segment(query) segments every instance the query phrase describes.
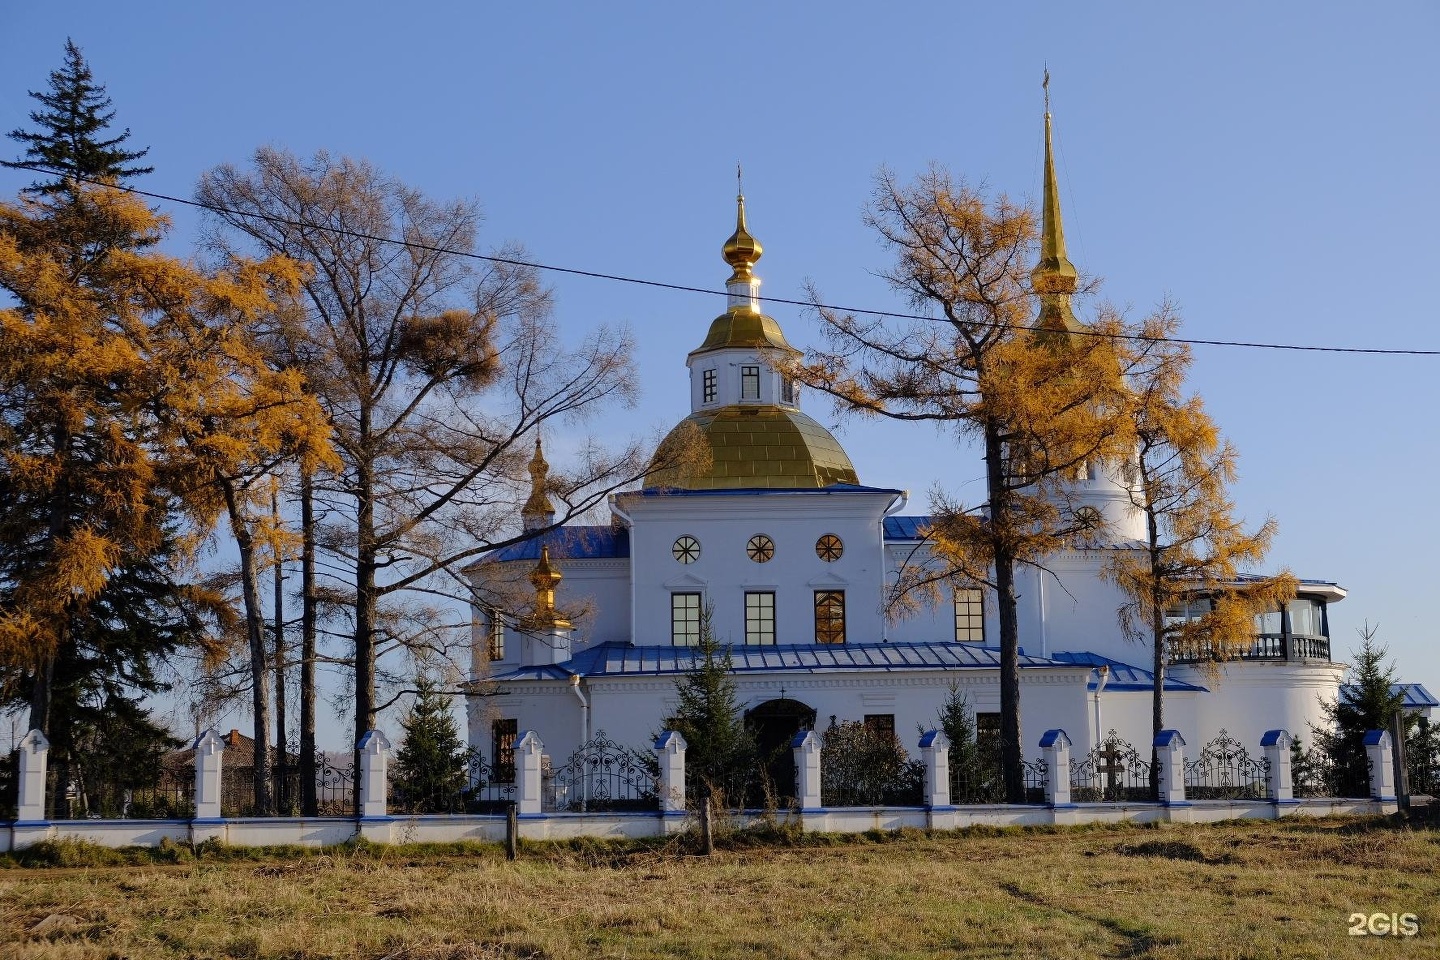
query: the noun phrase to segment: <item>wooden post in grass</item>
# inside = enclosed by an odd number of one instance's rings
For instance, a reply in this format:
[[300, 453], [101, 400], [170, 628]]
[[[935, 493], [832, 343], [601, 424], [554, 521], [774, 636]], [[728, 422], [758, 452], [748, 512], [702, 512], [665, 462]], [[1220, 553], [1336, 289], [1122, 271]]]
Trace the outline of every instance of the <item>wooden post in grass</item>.
[[714, 852], [712, 817], [713, 800], [708, 789], [706, 789], [700, 812], [700, 820], [703, 852], [707, 856], [713, 856]]
[[506, 860], [513, 861], [518, 858], [518, 804], [514, 801], [510, 801], [507, 805], [506, 830], [505, 842]]

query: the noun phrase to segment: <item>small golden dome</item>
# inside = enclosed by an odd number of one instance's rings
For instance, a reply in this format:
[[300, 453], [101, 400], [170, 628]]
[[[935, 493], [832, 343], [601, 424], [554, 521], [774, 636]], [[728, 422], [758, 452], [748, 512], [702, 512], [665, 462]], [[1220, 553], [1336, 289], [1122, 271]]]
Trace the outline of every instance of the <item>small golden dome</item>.
[[710, 456], [709, 463], [692, 471], [670, 467], [654, 469], [645, 477], [645, 486], [684, 489], [817, 489], [841, 483], [859, 484], [857, 474], [845, 451], [827, 429], [800, 411], [772, 406], [733, 405], [690, 415], [661, 442], [656, 458], [667, 452], [667, 445], [688, 444], [696, 429]]
[[740, 193], [737, 197], [737, 226], [735, 231], [725, 243], [723, 249], [723, 259], [734, 269], [730, 282], [749, 279], [751, 275], [751, 269], [763, 254], [763, 247], [747, 230], [744, 201], [744, 195]]

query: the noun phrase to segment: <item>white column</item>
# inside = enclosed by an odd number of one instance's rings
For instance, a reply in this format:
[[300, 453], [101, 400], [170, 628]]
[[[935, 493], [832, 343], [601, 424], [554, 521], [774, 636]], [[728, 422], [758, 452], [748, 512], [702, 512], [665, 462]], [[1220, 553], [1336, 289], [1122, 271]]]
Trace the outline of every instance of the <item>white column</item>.
[[31, 729], [21, 741], [18, 748], [19, 754], [16, 824], [41, 823], [45, 821], [45, 792], [48, 761], [49, 741], [39, 729]]
[[518, 739], [515, 746], [515, 758], [517, 785], [518, 811], [519, 816], [539, 816], [542, 812], [542, 757], [545, 745], [533, 730], [526, 730]]
[[792, 749], [795, 763], [797, 799], [802, 812], [821, 809], [821, 767], [820, 758], [821, 746], [819, 736], [812, 730], [798, 732], [792, 741]]
[[1071, 807], [1070, 792], [1070, 750], [1072, 743], [1064, 729], [1052, 729], [1046, 731], [1039, 743], [1046, 768], [1046, 802], [1051, 807]]
[[685, 756], [688, 744], [682, 734], [673, 730], [667, 730], [654, 742], [654, 749], [660, 764], [659, 788], [661, 813], [666, 816], [683, 815], [686, 807]]
[[391, 747], [383, 732], [373, 729], [366, 732], [357, 744], [360, 767], [358, 773], [360, 815], [362, 819], [379, 819], [387, 817], [387, 791], [388, 757]]
[[1162, 730], [1154, 739], [1159, 767], [1159, 798], [1161, 803], [1168, 806], [1177, 805], [1186, 805], [1184, 777], [1184, 751], [1185, 741], [1177, 730]]
[[1293, 801], [1293, 790], [1291, 756], [1292, 739], [1289, 733], [1283, 729], [1269, 730], [1262, 736], [1261, 744], [1267, 765], [1267, 799], [1277, 802]]
[[202, 821], [219, 820], [222, 816], [221, 808], [222, 762], [226, 746], [220, 735], [213, 728], [200, 735], [192, 745], [195, 766], [194, 819]]
[[932, 729], [922, 736], [918, 745], [925, 763], [925, 787], [924, 804], [931, 809], [951, 807], [949, 764], [950, 741], [942, 731]]
[[1387, 801], [1394, 801], [1398, 800], [1395, 782], [1392, 757], [1392, 742], [1388, 731], [1372, 730], [1365, 734], [1364, 743], [1370, 768], [1370, 791], [1372, 800]]

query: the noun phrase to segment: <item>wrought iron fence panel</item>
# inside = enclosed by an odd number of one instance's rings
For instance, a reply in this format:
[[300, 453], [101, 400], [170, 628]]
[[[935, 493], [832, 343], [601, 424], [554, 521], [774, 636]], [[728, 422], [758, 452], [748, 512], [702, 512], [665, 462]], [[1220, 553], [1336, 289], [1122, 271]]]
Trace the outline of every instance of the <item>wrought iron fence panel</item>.
[[77, 763], [69, 768], [67, 777], [52, 778], [49, 789], [59, 789], [61, 780], [66, 780], [62, 802], [56, 805], [57, 816], [70, 819], [188, 819], [194, 815], [193, 795], [194, 787], [193, 771], [188, 767], [158, 766], [149, 777], [136, 773], [117, 778], [109, 771], [96, 771]]
[[1347, 762], [1338, 762], [1322, 750], [1313, 749], [1305, 752], [1301, 763], [1292, 765], [1292, 793], [1297, 798], [1368, 798], [1370, 794], [1370, 763], [1368, 757], [1356, 757]]
[[1186, 798], [1193, 800], [1237, 800], [1266, 798], [1270, 765], [1268, 760], [1252, 758], [1244, 746], [1232, 737], [1222, 727], [1217, 737], [1205, 745], [1193, 760], [1185, 761], [1184, 768]]
[[338, 765], [322, 752], [316, 762], [316, 789], [317, 813], [321, 816], [351, 816], [356, 809], [354, 768], [352, 764]]
[[440, 778], [428, 788], [418, 792], [392, 780], [388, 785], [390, 809], [398, 813], [425, 814], [502, 814], [517, 797], [514, 763], [493, 763], [477, 750], [471, 749], [466, 751], [451, 777]]
[[1124, 740], [1112, 729], [1104, 740], [1095, 749], [1070, 761], [1071, 797], [1076, 802], [1145, 802], [1155, 798], [1151, 783], [1151, 763], [1140, 756], [1135, 747]]
[[1046, 802], [1046, 790], [1049, 772], [1047, 763], [1042, 757], [1027, 761], [1022, 763], [1022, 774], [1025, 784], [1025, 802], [1029, 804], [1042, 804]]
[[659, 806], [659, 792], [653, 764], [635, 750], [614, 743], [601, 731], [579, 747], [562, 765], [552, 768], [550, 775], [543, 780], [542, 805], [546, 811], [567, 812], [656, 811]]
[[15, 750], [0, 759], [0, 820], [14, 820], [18, 815], [18, 775], [19, 751]]
[[[1006, 802], [1003, 771], [999, 754], [985, 751], [977, 757], [967, 760], [952, 753], [949, 773], [951, 803], [957, 805], [999, 804]], [[1025, 804], [1044, 804], [1049, 769], [1043, 757], [1022, 762], [1022, 775], [1025, 785]]]
[[1407, 755], [1407, 787], [1410, 795], [1440, 796], [1440, 757], [1428, 750], [1417, 750]]
[[[715, 783], [708, 783], [692, 768], [687, 768], [685, 780], [685, 796], [687, 809], [698, 810], [709, 790], [714, 810], [775, 809], [794, 807], [794, 758], [788, 755], [775, 762], [785, 768], [788, 776], [781, 775], [781, 783], [776, 782], [775, 775], [767, 764], [759, 763], [747, 770], [730, 772]], [[784, 787], [784, 783], [792, 784], [787, 793]]]
[[828, 807], [920, 806], [923, 802], [925, 768], [922, 761], [909, 760], [900, 765], [899, 769], [881, 772], [877, 775], [838, 775], [833, 766], [829, 771], [822, 768], [821, 783], [821, 804]]

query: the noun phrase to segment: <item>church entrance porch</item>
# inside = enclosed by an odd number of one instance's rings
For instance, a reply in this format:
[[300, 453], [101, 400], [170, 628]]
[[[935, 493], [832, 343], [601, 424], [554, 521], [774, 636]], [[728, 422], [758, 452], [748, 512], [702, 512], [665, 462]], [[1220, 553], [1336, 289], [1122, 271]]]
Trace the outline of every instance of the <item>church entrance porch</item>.
[[[761, 703], [745, 713], [745, 723], [755, 736], [760, 763], [768, 778], [777, 800], [783, 803], [793, 799], [796, 791], [794, 763], [790, 745], [795, 735], [803, 730], [815, 729], [816, 710], [802, 702], [783, 697]], [[746, 800], [748, 806], [759, 806], [765, 803], [764, 792], [757, 783]]]

